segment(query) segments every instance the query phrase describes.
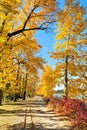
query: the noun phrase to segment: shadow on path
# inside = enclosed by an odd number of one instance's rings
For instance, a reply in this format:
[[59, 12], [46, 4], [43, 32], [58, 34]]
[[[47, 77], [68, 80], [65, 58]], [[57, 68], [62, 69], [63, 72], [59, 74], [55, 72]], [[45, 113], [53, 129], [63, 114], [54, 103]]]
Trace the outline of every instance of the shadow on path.
[[[27, 110], [24, 116], [24, 122], [16, 122], [16, 124], [11, 124], [13, 125], [8, 126], [6, 130], [74, 130], [74, 129], [70, 127], [68, 123], [65, 122], [68, 122], [68, 118], [63, 116], [56, 116], [52, 110], [48, 110], [46, 107], [46, 102], [40, 97], [36, 97], [29, 100], [30, 101], [25, 102], [25, 107], [30, 108], [28, 109]], [[16, 114], [18, 116], [23, 116], [23, 115], [25, 111], [23, 111], [20, 107], [20, 110], [14, 110], [10, 111], [0, 110], [0, 113], [9, 114]], [[21, 104], [20, 102], [19, 104]], [[24, 103], [23, 104], [24, 106]]]
[[[6, 129], [9, 130], [75, 130], [72, 128], [68, 129], [64, 128], [66, 129], [62, 128], [55, 128], [57, 129], [53, 128], [46, 128], [40, 124], [27, 124], [27, 126], [28, 127], [24, 128], [24, 123], [19, 123], [21, 124], [16, 124], [12, 126], [10, 126]], [[51, 125], [47, 123], [46, 123], [45, 125]], [[66, 127], [67, 127], [67, 126], [66, 125]]]

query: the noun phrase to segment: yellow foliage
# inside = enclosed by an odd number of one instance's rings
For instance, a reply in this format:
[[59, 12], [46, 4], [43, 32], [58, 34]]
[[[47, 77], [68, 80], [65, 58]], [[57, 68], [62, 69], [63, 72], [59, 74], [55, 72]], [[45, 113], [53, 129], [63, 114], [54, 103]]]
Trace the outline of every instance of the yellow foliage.
[[55, 86], [58, 82], [60, 75], [60, 69], [59, 71], [57, 64], [53, 70], [47, 63], [42, 73], [41, 78], [41, 83], [39, 89], [38, 88], [37, 93], [43, 95], [44, 97], [48, 97], [48, 98], [52, 96], [53, 96], [54, 93], [56, 93], [54, 89]]
[[[86, 37], [87, 35], [85, 30], [87, 29], [87, 20], [83, 19], [86, 14], [86, 9], [82, 6], [79, 5], [81, 4], [77, 1], [71, 0], [66, 0], [65, 3], [64, 7], [61, 11], [60, 9], [58, 16], [57, 14], [57, 17], [56, 34], [55, 38], [56, 42], [54, 46], [55, 51], [50, 53], [51, 56], [50, 57], [57, 60], [58, 63], [61, 67], [60, 75], [62, 76], [61, 81], [63, 85], [64, 83], [65, 88], [65, 92], [66, 96], [73, 96], [73, 97], [77, 95], [82, 94], [83, 91], [82, 88], [84, 89], [84, 88], [87, 84], [86, 80], [87, 78], [87, 69], [86, 56], [86, 51], [83, 50], [83, 49], [84, 44], [86, 49], [87, 45], [87, 39]], [[60, 68], [58, 68], [59, 69], [60, 71]], [[71, 80], [72, 78], [72, 82]], [[73, 93], [74, 92], [76, 93]]]

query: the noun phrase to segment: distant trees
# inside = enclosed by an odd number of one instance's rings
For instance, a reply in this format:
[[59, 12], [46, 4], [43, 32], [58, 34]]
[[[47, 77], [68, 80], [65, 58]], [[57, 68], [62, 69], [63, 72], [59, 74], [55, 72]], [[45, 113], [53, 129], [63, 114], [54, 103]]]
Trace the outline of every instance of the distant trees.
[[39, 88], [37, 89], [37, 93], [41, 95], [43, 95], [43, 97], [48, 98], [52, 97], [54, 93], [55, 95], [56, 91], [54, 89], [56, 85], [58, 82], [58, 77], [60, 77], [60, 71], [56, 70], [56, 65], [54, 69], [51, 68], [51, 65], [50, 67], [47, 63], [46, 66], [45, 66], [41, 76], [41, 79]]

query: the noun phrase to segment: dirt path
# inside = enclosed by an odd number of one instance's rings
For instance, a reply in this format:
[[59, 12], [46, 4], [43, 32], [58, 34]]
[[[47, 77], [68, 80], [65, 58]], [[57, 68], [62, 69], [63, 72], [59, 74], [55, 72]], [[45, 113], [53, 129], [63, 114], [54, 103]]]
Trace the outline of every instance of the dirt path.
[[32, 125], [29, 124], [29, 119], [30, 119], [29, 115], [30, 115], [28, 111], [27, 117], [26, 120], [27, 121], [26, 124], [27, 124], [26, 126], [26, 130], [29, 130], [31, 127], [31, 130], [72, 130], [71, 126], [70, 128], [70, 123], [67, 117], [61, 116], [57, 117], [59, 116], [56, 116], [52, 110], [48, 110], [45, 103], [41, 97], [36, 97], [32, 99], [31, 99], [30, 103], [31, 105], [30, 110], [29, 110], [31, 114], [31, 123]]
[[[3, 112], [1, 115], [0, 113], [0, 130], [74, 130], [70, 127], [70, 123], [67, 117], [61, 116], [56, 116], [52, 110], [48, 110], [44, 101], [41, 97], [35, 97], [33, 98], [32, 98], [25, 102], [21, 102], [19, 105], [19, 103], [14, 105], [15, 107], [16, 108], [13, 110], [9, 110], [9, 109], [8, 107], [8, 111], [7, 109], [5, 113], [4, 112], [5, 111], [1, 111]], [[15, 108], [14, 107], [12, 108], [11, 109]], [[0, 111], [2, 110], [1, 108]], [[9, 107], [9, 105], [7, 106]]]

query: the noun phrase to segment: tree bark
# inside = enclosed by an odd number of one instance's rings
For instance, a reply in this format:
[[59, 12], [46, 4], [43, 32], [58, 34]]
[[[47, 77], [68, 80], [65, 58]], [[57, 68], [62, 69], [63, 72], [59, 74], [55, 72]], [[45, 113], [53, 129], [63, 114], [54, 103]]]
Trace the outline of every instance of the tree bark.
[[26, 100], [26, 91], [24, 89], [23, 94], [23, 100]]
[[[16, 81], [17, 79], [16, 87], [18, 86], [19, 78], [19, 74], [20, 64], [18, 59], [17, 58], [18, 62], [18, 67]], [[13, 101], [16, 102], [17, 100], [17, 96], [16, 89], [15, 87], [15, 94], [13, 96]]]
[[68, 96], [68, 54], [66, 57], [66, 61], [64, 62], [66, 62], [65, 75], [65, 95], [67, 100]]
[[17, 100], [17, 96], [16, 92], [13, 96], [13, 101], [16, 102]]
[[2, 105], [3, 93], [3, 92], [0, 88], [0, 105]]
[[27, 81], [27, 73], [25, 79], [23, 79], [23, 88], [24, 86], [23, 91], [23, 98], [21, 99], [26, 100], [26, 93]]

